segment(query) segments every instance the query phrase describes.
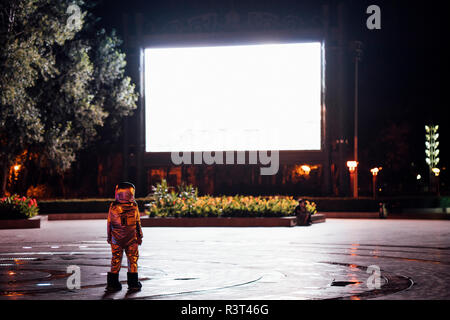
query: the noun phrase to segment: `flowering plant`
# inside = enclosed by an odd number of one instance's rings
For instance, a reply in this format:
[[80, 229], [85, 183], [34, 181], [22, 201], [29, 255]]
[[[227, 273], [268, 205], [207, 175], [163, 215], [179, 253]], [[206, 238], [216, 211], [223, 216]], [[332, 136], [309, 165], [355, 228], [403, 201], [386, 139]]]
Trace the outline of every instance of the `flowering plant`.
[[307, 200], [305, 201], [305, 205], [307, 212], [311, 214], [311, 215], [317, 213], [316, 203], [311, 201], [311, 202]]
[[184, 187], [179, 189], [178, 193], [174, 191], [169, 192], [165, 180], [154, 188], [153, 201], [147, 204], [148, 210], [145, 212], [151, 217], [166, 217], [168, 216], [179, 217], [274, 217], [288, 216], [293, 212], [298, 202], [291, 197], [285, 196], [272, 196], [266, 197], [244, 196], [240, 195], [232, 196], [224, 196], [220, 197], [204, 196], [198, 197], [196, 189], [191, 186]]
[[25, 196], [21, 197], [18, 195], [14, 195], [0, 199], [0, 219], [4, 220], [11, 219], [25, 219], [30, 218], [38, 214], [38, 207], [36, 199], [30, 198]]

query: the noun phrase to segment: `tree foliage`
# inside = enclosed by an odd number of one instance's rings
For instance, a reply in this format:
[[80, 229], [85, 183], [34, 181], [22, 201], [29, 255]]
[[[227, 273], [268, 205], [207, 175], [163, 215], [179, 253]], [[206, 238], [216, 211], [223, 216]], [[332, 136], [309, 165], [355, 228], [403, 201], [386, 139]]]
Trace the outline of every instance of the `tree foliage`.
[[[97, 139], [104, 125], [113, 128], [118, 125], [122, 117], [130, 115], [136, 107], [137, 96], [134, 85], [129, 77], [125, 77], [126, 55], [119, 50], [121, 42], [115, 33], [96, 29], [96, 19], [86, 10], [90, 8], [81, 0], [4, 0], [0, 4], [0, 160], [5, 172], [15, 159], [26, 150], [38, 154], [40, 165], [50, 168], [55, 172], [61, 173], [68, 169], [75, 160], [78, 152]], [[68, 8], [74, 4], [81, 8], [78, 25], [69, 26], [68, 21], [72, 13]]]

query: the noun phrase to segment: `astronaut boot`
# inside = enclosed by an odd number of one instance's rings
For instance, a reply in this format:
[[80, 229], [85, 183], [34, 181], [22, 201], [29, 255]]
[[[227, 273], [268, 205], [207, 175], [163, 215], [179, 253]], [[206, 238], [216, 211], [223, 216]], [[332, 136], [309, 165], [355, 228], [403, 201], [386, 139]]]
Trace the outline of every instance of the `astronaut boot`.
[[138, 280], [138, 273], [134, 273], [128, 272], [127, 275], [128, 290], [136, 291], [140, 291], [142, 286], [142, 285]]
[[120, 291], [122, 288], [122, 286], [120, 282], [119, 281], [119, 275], [118, 273], [114, 273], [108, 272], [107, 277], [107, 286], [105, 290], [105, 291], [109, 292]]

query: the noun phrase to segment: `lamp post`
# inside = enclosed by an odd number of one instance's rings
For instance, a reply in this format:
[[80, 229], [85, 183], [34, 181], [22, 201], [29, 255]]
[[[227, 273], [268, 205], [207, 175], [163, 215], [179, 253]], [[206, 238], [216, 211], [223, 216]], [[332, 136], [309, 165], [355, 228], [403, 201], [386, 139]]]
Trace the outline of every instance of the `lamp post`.
[[434, 174], [435, 175], [435, 179], [437, 187], [435, 188], [437, 188], [437, 192], [438, 196], [440, 195], [439, 180], [440, 169], [438, 168], [432, 168], [431, 170]]
[[15, 164], [13, 167], [14, 180], [17, 180], [19, 172], [21, 168], [21, 165], [19, 164]]
[[[352, 44], [355, 52], [355, 60], [354, 58], [355, 66], [355, 80], [354, 103], [354, 109], [355, 107], [354, 114], [354, 161], [358, 162], [358, 62], [361, 61], [363, 51], [362, 50], [362, 42], [358, 41], [354, 41]], [[353, 195], [356, 199], [358, 196], [358, 171], [356, 166], [355, 168], [354, 176], [353, 191]]]
[[379, 170], [379, 168], [375, 167], [377, 168], [373, 168], [369, 171], [372, 173], [372, 189], [373, 197], [375, 200], [376, 196], [376, 183], [377, 177]]
[[[352, 188], [351, 188], [353, 192], [353, 197], [356, 198], [358, 197], [357, 190], [355, 187], [356, 180], [356, 176], [358, 163], [357, 161], [347, 161], [347, 166], [349, 170], [350, 174], [350, 181]], [[355, 191], [356, 189], [356, 193]]]

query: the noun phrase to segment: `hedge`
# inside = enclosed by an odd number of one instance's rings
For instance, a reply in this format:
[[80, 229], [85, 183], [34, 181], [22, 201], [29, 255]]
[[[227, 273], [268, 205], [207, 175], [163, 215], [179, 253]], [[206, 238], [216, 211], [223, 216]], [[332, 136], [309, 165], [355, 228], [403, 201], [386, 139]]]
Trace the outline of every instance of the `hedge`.
[[[44, 200], [38, 202], [39, 210], [41, 214], [64, 213], [97, 213], [108, 212], [110, 204], [115, 200], [113, 199], [68, 199], [66, 200]], [[136, 199], [140, 210], [143, 211], [144, 209], [144, 204], [150, 200], [148, 199]]]
[[[345, 198], [335, 198], [329, 197], [325, 198], [317, 197], [304, 197], [304, 199], [312, 201], [316, 203], [319, 212], [374, 212], [379, 210], [378, 202], [382, 201], [387, 203], [389, 209], [400, 210], [403, 208], [427, 208], [450, 207], [450, 197], [412, 197], [390, 198], [373, 199], [365, 198], [361, 199]], [[96, 213], [107, 212], [113, 199], [68, 199], [66, 200], [46, 200], [38, 201], [39, 210], [40, 214], [63, 213]], [[140, 198], [136, 200], [142, 213], [145, 208], [144, 204], [148, 203], [152, 200], [148, 198]]]

